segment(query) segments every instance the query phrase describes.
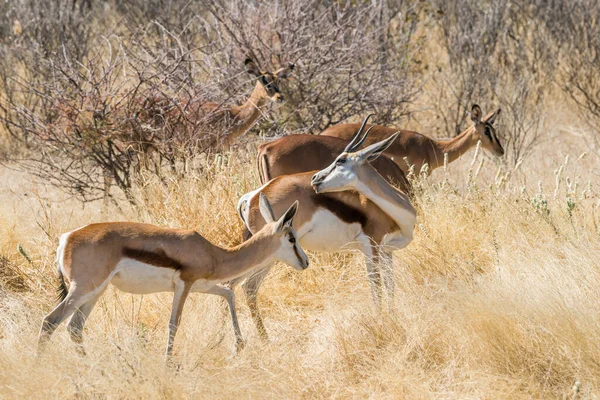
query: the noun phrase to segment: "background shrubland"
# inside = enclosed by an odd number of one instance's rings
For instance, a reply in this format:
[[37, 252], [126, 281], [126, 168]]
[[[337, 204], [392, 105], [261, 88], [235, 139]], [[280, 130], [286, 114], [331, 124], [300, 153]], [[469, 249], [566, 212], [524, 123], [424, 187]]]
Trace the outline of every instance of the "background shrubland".
[[[593, 399], [600, 395], [600, 316], [597, 305], [600, 277], [598, 173], [600, 113], [600, 7], [595, 1], [334, 1], [88, 1], [43, 2], [21, 0], [0, 3], [5, 22], [0, 25], [0, 360], [2, 397], [162, 398], [167, 397], [221, 397], [548, 398]], [[33, 358], [39, 321], [54, 305], [54, 256], [59, 234], [96, 220], [132, 220], [193, 228], [221, 246], [240, 243], [241, 225], [234, 208], [239, 196], [259, 185], [254, 165], [255, 145], [269, 137], [297, 133], [318, 133], [329, 125], [362, 119], [367, 112], [377, 112], [377, 122], [413, 129], [435, 137], [452, 137], [468, 126], [471, 103], [479, 103], [486, 112], [502, 107], [496, 128], [507, 153], [501, 160], [475, 150], [428, 178], [416, 177], [414, 201], [419, 217], [414, 242], [395, 256], [397, 296], [382, 314], [373, 309], [361, 257], [354, 254], [311, 254], [311, 268], [300, 275], [282, 265], [265, 283], [260, 302], [272, 342], [260, 342], [240, 292], [240, 318], [248, 346], [238, 357], [230, 358], [233, 340], [221, 300], [200, 295], [190, 298], [176, 342], [178, 370], [165, 370], [162, 360], [171, 295], [132, 296], [110, 289], [96, 308], [86, 328], [87, 358], [79, 357], [61, 327], [52, 339], [55, 345], [40, 359]], [[294, 77], [282, 85], [287, 102], [270, 106], [261, 122], [226, 152], [204, 145], [201, 139], [212, 134], [201, 121], [191, 120], [185, 109], [205, 101], [240, 104], [255, 85], [242, 64], [248, 54], [269, 71], [295, 62]], [[105, 177], [114, 185], [107, 203]]]

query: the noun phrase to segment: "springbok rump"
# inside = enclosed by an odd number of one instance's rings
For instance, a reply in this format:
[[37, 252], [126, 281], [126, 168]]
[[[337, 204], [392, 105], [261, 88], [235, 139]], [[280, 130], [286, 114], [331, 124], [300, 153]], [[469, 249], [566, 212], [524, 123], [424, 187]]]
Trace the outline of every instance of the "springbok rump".
[[[242, 196], [238, 204], [238, 211], [248, 230], [253, 234], [260, 231], [265, 223], [260, 214], [259, 194], [263, 193], [270, 197], [274, 212], [280, 212], [297, 200], [301, 204], [293, 223], [303, 248], [314, 251], [335, 252], [346, 249], [359, 249], [366, 257], [366, 269], [375, 303], [380, 305], [382, 290], [381, 273], [389, 298], [393, 297], [395, 287], [391, 262], [392, 251], [406, 247], [412, 240], [417, 215], [406, 194], [390, 185], [371, 165], [397, 138], [397, 133], [362, 150], [358, 150], [366, 135], [360, 140], [361, 129], [354, 138], [328, 168], [324, 170], [279, 176], [254, 191]], [[261, 336], [266, 339], [267, 335], [257, 304], [257, 294], [261, 283], [271, 268], [271, 264], [247, 279], [243, 285], [253, 319]], [[246, 277], [240, 277], [231, 284], [236, 284]]]
[[234, 248], [222, 248], [211, 243], [193, 230], [163, 228], [153, 225], [130, 222], [120, 222], [91, 224], [61, 235], [57, 251], [62, 299], [59, 305], [43, 319], [38, 341], [38, 353], [42, 350], [57, 326], [70, 317], [67, 328], [72, 339], [82, 351], [84, 325], [95, 304], [110, 283], [122, 291], [135, 294], [146, 294], [160, 292], [174, 292], [166, 353], [167, 358], [171, 354], [175, 335], [179, 325], [185, 301], [191, 291], [223, 296], [227, 301], [230, 311], [238, 350], [243, 347], [243, 341], [236, 314], [234, 293], [231, 289], [219, 284], [272, 264], [276, 261], [281, 261], [301, 271], [308, 267], [307, 256], [296, 240], [296, 233], [292, 224], [298, 208], [298, 202], [294, 202], [277, 221], [265, 194], [258, 198], [258, 211], [265, 222], [251, 239]]

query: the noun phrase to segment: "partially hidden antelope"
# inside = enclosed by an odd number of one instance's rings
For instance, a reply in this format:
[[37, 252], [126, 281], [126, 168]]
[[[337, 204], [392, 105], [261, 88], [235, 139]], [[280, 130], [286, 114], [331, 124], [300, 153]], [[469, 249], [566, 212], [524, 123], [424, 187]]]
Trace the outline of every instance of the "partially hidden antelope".
[[[285, 100], [280, 88], [281, 81], [289, 77], [295, 68], [294, 64], [290, 64], [275, 71], [261, 70], [253, 59], [247, 58], [244, 63], [247, 72], [256, 79], [254, 90], [245, 102], [240, 105], [235, 105], [212, 102], [204, 102], [193, 99], [180, 99], [173, 101], [161, 95], [148, 98], [144, 102], [144, 110], [140, 115], [140, 119], [150, 119], [152, 125], [158, 125], [170, 131], [169, 135], [176, 137], [181, 135], [177, 130], [183, 131], [196, 124], [200, 125], [203, 131], [202, 137], [198, 138], [201, 148], [212, 148], [216, 145], [218, 149], [229, 146], [237, 139], [245, 134], [265, 113], [264, 106], [269, 101], [281, 103]], [[185, 137], [179, 139], [184, 141], [190, 138]]]
[[283, 79], [287, 79], [291, 74], [295, 67], [292, 63], [273, 72], [260, 69], [254, 60], [247, 58], [244, 63], [248, 73], [252, 75], [257, 79], [254, 90], [245, 103], [239, 106], [227, 106], [217, 103], [203, 103], [202, 110], [209, 115], [209, 125], [218, 124], [224, 121], [230, 121], [229, 126], [224, 135], [226, 139], [226, 143], [230, 143], [247, 132], [264, 113], [262, 108], [266, 101], [281, 103], [285, 100], [280, 88], [280, 84]]
[[[373, 144], [362, 150], [357, 150], [367, 136], [360, 137], [363, 130], [359, 130], [354, 138], [338, 156], [330, 166], [323, 170], [279, 176], [252, 192], [245, 194], [238, 203], [238, 211], [250, 233], [259, 232], [265, 223], [259, 212], [259, 194], [264, 193], [270, 198], [273, 209], [278, 213], [297, 200], [301, 205], [293, 223], [302, 247], [314, 251], [336, 252], [345, 249], [359, 249], [366, 257], [366, 265], [373, 298], [378, 305], [381, 301], [382, 275], [389, 297], [393, 298], [394, 280], [391, 265], [391, 251], [405, 247], [412, 241], [416, 215], [407, 195], [389, 184], [371, 165], [397, 138], [395, 134], [383, 141]], [[257, 295], [261, 282], [270, 270], [270, 265], [247, 279], [243, 285], [253, 319], [260, 335], [265, 339], [267, 335], [257, 304]], [[231, 283], [236, 284], [241, 278]]]
[[[383, 140], [396, 132], [400, 132], [396, 141], [390, 145], [384, 154], [393, 159], [408, 175], [410, 166], [404, 161], [405, 157], [409, 164], [414, 166], [414, 172], [419, 174], [423, 165], [428, 164], [428, 173], [439, 167], [444, 165], [444, 154], [448, 154], [448, 162], [454, 161], [481, 141], [482, 147], [496, 156], [504, 155], [504, 150], [497, 136], [496, 130], [493, 125], [500, 113], [501, 109], [484, 116], [480, 107], [475, 103], [472, 107], [470, 117], [473, 123], [460, 134], [450, 140], [436, 140], [415, 132], [377, 125], [369, 125], [372, 129], [365, 144], [369, 145], [375, 142]], [[353, 123], [349, 124], [338, 124], [327, 129], [319, 135], [323, 137], [328, 136], [340, 138], [348, 141], [352, 139], [360, 124]], [[280, 163], [286, 163], [286, 159], [282, 159]], [[311, 157], [307, 153], [304, 157]]]
[[[134, 144], [130, 140], [122, 141], [116, 140], [115, 144], [119, 150], [130, 149], [140, 157], [141, 163], [148, 165], [150, 159], [147, 155], [159, 148], [167, 151], [159, 151], [159, 159], [166, 158], [174, 168], [175, 162], [174, 154], [176, 148], [184, 148], [192, 151], [201, 150], [220, 151], [228, 148], [240, 137], [246, 134], [265, 113], [265, 103], [270, 102], [281, 103], [285, 100], [280, 88], [280, 83], [291, 75], [295, 67], [292, 63], [273, 72], [261, 70], [253, 59], [246, 57], [244, 64], [247, 73], [256, 79], [254, 90], [243, 104], [235, 105], [212, 102], [205, 102], [185, 96], [173, 99], [162, 94], [150, 96], [141, 101], [141, 110], [135, 115], [139, 126], [149, 126], [151, 133], [137, 132], [139, 136]], [[104, 201], [108, 202], [110, 187], [116, 177], [116, 171], [105, 169], [103, 173]], [[123, 154], [131, 157], [130, 150]], [[189, 134], [190, 131], [195, 132], [192, 138]]]
[[[258, 146], [257, 163], [261, 185], [278, 176], [323, 169], [329, 165], [344, 151], [348, 144], [347, 140], [329, 136], [323, 136], [304, 134], [286, 136]], [[393, 161], [385, 156], [381, 156], [372, 161], [372, 166], [387, 180], [405, 192], [410, 192], [410, 184], [401, 168]], [[372, 113], [365, 120], [359, 130], [363, 130]]]
[[277, 221], [266, 196], [260, 195], [257, 206], [264, 222], [259, 230], [249, 240], [234, 248], [222, 248], [213, 244], [193, 230], [164, 228], [147, 224], [128, 222], [120, 222], [91, 224], [61, 236], [57, 252], [57, 260], [59, 268], [61, 301], [57, 307], [43, 319], [38, 342], [38, 353], [61, 322], [70, 317], [67, 328], [73, 341], [81, 346], [83, 340], [82, 333], [85, 322], [97, 301], [110, 283], [122, 291], [135, 294], [146, 294], [160, 292], [174, 292], [166, 353], [167, 357], [171, 354], [175, 335], [179, 325], [184, 304], [190, 292], [198, 292], [219, 295], [227, 300], [230, 311], [238, 350], [244, 345], [236, 314], [234, 294], [231, 289], [219, 284], [272, 264], [276, 261], [281, 261], [299, 270], [308, 268], [308, 258], [296, 240], [296, 233], [292, 224], [298, 208], [298, 202], [294, 202]]

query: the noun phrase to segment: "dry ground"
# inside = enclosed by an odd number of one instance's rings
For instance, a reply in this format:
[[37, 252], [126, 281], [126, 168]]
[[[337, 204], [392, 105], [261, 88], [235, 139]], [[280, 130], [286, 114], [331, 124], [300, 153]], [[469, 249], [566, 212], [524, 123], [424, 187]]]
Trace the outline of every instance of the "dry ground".
[[[233, 334], [221, 300], [196, 293], [187, 304], [175, 345], [178, 368], [164, 368], [163, 357], [171, 295], [132, 296], [110, 289], [95, 309], [85, 330], [87, 357], [78, 356], [63, 327], [58, 329], [47, 352], [40, 359], [33, 357], [41, 318], [54, 306], [54, 260], [58, 234], [93, 221], [133, 219], [168, 226], [190, 226], [222, 246], [238, 243], [241, 227], [234, 209], [240, 195], [258, 185], [251, 155], [232, 158], [228, 166], [214, 167], [163, 187], [149, 178], [137, 195], [141, 206], [104, 209], [101, 204], [82, 205], [11, 171], [1, 170], [0, 225], [0, 265], [3, 281], [0, 298], [0, 392], [1, 398], [404, 398], [597, 398], [600, 394], [600, 268], [598, 160], [596, 156], [579, 157], [586, 147], [574, 127], [557, 124], [537, 153], [513, 171], [498, 171], [490, 159], [472, 152], [421, 184], [416, 201], [419, 217], [415, 240], [406, 250], [395, 253], [397, 296], [382, 314], [373, 309], [361, 256], [354, 254], [325, 255], [311, 254], [311, 268], [302, 274], [280, 265], [264, 284], [260, 299], [271, 342], [260, 342], [240, 292], [239, 300], [240, 318], [247, 345], [241, 354], [232, 358]], [[21, 244], [31, 263], [16, 248]]]

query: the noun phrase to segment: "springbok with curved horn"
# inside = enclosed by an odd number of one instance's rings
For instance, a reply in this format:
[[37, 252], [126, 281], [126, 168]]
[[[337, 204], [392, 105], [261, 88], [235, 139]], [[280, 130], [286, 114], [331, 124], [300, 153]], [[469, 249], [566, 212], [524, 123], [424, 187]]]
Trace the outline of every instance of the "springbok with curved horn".
[[[260, 182], [263, 184], [278, 176], [321, 169], [331, 164], [348, 145], [347, 140], [329, 136], [318, 136], [306, 134], [298, 134], [286, 136], [265, 144], [261, 144], [258, 148], [257, 160]], [[403, 191], [408, 193], [412, 190], [404, 172], [394, 161], [385, 156], [380, 156], [372, 162], [372, 166], [389, 182], [397, 186]], [[363, 123], [364, 126], [373, 114], [369, 114]], [[363, 126], [358, 130], [364, 130]]]
[[[238, 203], [238, 211], [250, 233], [258, 232], [265, 223], [260, 216], [258, 204], [258, 193], [264, 193], [271, 198], [273, 208], [277, 213], [298, 199], [302, 204], [293, 223], [303, 248], [315, 251], [337, 252], [343, 249], [357, 249], [365, 254], [367, 271], [373, 297], [377, 305], [381, 300], [381, 279], [378, 262], [382, 259], [381, 267], [388, 296], [393, 297], [394, 287], [393, 273], [391, 269], [391, 251], [406, 247], [412, 240], [417, 215], [406, 194], [394, 188], [370, 165], [397, 138], [396, 134], [383, 141], [357, 151], [368, 135], [359, 138], [363, 130], [359, 130], [354, 138], [329, 167], [322, 171], [315, 171], [277, 177], [258, 189], [243, 196]], [[266, 331], [257, 306], [257, 293], [270, 265], [248, 279], [243, 284], [253, 319], [261, 336], [266, 337]]]
[[[409, 174], [409, 168], [404, 158], [414, 167], [414, 171], [418, 174], [424, 164], [429, 164], [428, 174], [444, 164], [444, 154], [448, 153], [448, 162], [454, 161], [481, 140], [483, 148], [498, 156], [502, 156], [504, 152], [493, 125], [501, 111], [500, 109], [482, 118], [481, 108], [474, 104], [470, 115], [473, 124], [455, 138], [448, 140], [436, 140], [415, 132], [392, 128], [379, 125], [367, 125], [372, 129], [367, 140], [366, 145], [383, 140], [396, 132], [400, 132], [397, 140], [385, 151], [384, 156], [390, 157], [405, 173]], [[257, 160], [262, 183], [281, 175], [303, 172], [323, 168], [330, 164], [340, 153], [346, 144], [355, 134], [361, 125], [357, 124], [338, 124], [327, 129], [319, 135], [289, 135], [259, 146]], [[384, 177], [389, 177], [377, 165], [373, 164]], [[406, 178], [395, 177], [394, 181], [401, 182]], [[341, 139], [336, 142], [333, 138]]]
[[[189, 292], [199, 292], [223, 296], [227, 300], [231, 315], [238, 350], [244, 345], [236, 314], [234, 294], [232, 290], [219, 284], [274, 263], [277, 259], [301, 271], [308, 267], [307, 256], [296, 241], [296, 233], [292, 225], [299, 204], [295, 201], [277, 221], [265, 194], [258, 196], [258, 209], [264, 222], [260, 229], [251, 239], [236, 247], [227, 249], [214, 245], [193, 230], [170, 229], [142, 223], [122, 222], [91, 224], [61, 236], [57, 253], [61, 286], [62, 302], [43, 320], [38, 343], [39, 352], [60, 323], [72, 315], [67, 327], [73, 341], [81, 346], [83, 340], [82, 333], [85, 322], [97, 301], [110, 283], [126, 293], [145, 294], [160, 292], [174, 292], [166, 353], [167, 357], [171, 354], [175, 335], [179, 325], [184, 304]], [[64, 279], [69, 283], [68, 290]]]

